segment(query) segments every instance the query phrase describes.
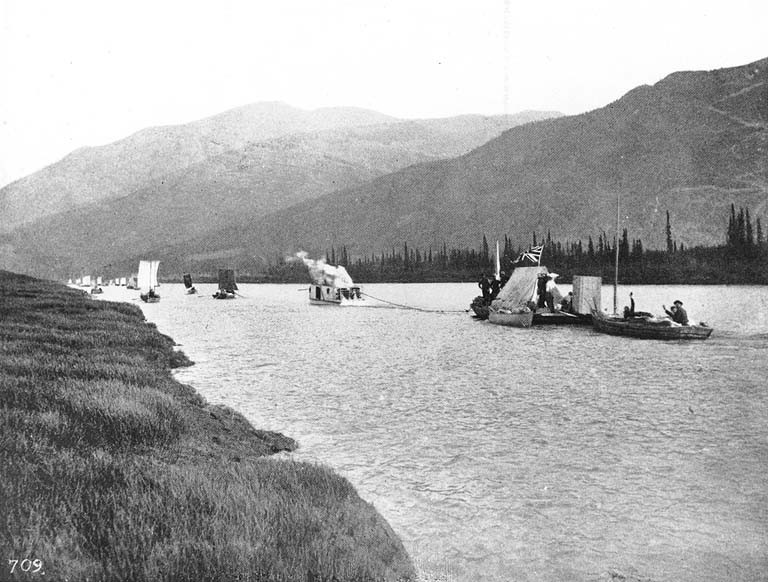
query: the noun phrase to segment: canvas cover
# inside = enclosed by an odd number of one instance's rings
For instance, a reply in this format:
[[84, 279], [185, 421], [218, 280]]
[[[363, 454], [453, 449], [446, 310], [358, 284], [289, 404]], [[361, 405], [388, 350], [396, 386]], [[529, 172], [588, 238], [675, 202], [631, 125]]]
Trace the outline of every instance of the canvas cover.
[[530, 301], [535, 301], [539, 274], [548, 272], [547, 268], [543, 266], [538, 266], [534, 267], [521, 267], [515, 268], [508, 281], [491, 304], [491, 308], [496, 310], [505, 309], [513, 311], [520, 308]]

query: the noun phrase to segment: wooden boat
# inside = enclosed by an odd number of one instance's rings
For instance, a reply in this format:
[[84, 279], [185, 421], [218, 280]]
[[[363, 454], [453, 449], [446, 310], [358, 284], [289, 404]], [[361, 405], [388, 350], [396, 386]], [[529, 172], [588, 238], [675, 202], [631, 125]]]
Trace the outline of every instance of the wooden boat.
[[186, 294], [190, 295], [195, 294], [198, 292], [192, 284], [191, 274], [183, 274], [183, 280], [186, 290]]
[[[608, 315], [596, 307], [592, 309], [592, 323], [595, 330], [602, 333], [646, 339], [673, 340], [682, 340], [707, 339], [714, 329], [704, 324], [694, 325], [684, 325], [674, 322], [669, 317], [656, 317], [647, 313], [639, 314], [634, 312], [634, 300], [632, 300], [631, 309], [626, 316], [617, 314], [617, 294], [619, 253], [618, 244], [616, 244], [615, 256], [613, 292], [613, 303], [614, 315]], [[620, 200], [617, 194], [616, 235], [616, 241], [619, 240], [620, 206]]]
[[146, 259], [139, 262], [139, 269], [137, 277], [137, 284], [140, 291], [140, 299], [147, 303], [155, 303], [160, 301], [160, 296], [155, 290], [157, 286], [157, 273], [159, 266], [159, 261], [155, 260], [146, 261]]
[[624, 317], [616, 315], [609, 315], [597, 310], [592, 311], [592, 321], [594, 329], [602, 333], [646, 339], [673, 340], [682, 340], [707, 339], [714, 329], [704, 324], [694, 325], [682, 325], [674, 322], [670, 319], [665, 317], [661, 318], [644, 316], [638, 317]]
[[539, 275], [548, 273], [546, 267], [540, 266], [533, 267], [518, 267], [514, 269], [509, 280], [492, 302], [489, 308], [488, 321], [493, 324], [515, 327], [530, 327], [533, 322], [533, 318], [536, 308], [537, 286]]
[[234, 269], [219, 269], [218, 274], [218, 282], [219, 288], [213, 295], [213, 299], [234, 299], [236, 296], [236, 292], [238, 289], [235, 279]]
[[365, 305], [367, 303], [362, 294], [360, 286], [354, 285], [342, 285], [338, 286], [334, 283], [326, 284], [320, 284], [312, 283], [309, 287], [309, 303], [315, 305], [359, 306]]

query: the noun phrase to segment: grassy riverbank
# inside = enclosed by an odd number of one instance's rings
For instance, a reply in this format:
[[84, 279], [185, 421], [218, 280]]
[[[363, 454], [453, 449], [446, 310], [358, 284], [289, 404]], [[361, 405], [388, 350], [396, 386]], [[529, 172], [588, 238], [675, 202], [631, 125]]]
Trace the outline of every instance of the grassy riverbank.
[[413, 567], [398, 538], [372, 506], [362, 500], [346, 480], [323, 467], [268, 457], [274, 452], [294, 449], [297, 443], [283, 435], [254, 429], [241, 415], [229, 409], [207, 404], [193, 389], [174, 381], [169, 368], [190, 363], [184, 355], [174, 350], [173, 341], [145, 321], [138, 306], [91, 300], [78, 290], [0, 271], [0, 575], [0, 579], [28, 580], [44, 572], [44, 580], [155, 580], [322, 581], [412, 579]]

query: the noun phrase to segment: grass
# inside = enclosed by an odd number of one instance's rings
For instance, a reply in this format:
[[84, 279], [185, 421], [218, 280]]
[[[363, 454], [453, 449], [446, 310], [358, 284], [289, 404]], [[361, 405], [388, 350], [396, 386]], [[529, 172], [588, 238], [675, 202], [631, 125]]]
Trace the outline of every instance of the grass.
[[0, 571], [0, 579], [32, 580], [34, 573], [10, 572], [9, 560], [40, 559], [46, 580], [102, 581], [219, 580], [258, 581], [350, 581], [414, 579], [414, 568], [399, 539], [375, 509], [359, 497], [350, 483], [325, 467], [270, 456], [276, 452], [294, 450], [296, 443], [284, 435], [254, 429], [244, 417], [229, 408], [209, 405], [190, 387], [174, 381], [170, 368], [191, 364], [168, 337], [146, 322], [137, 306], [92, 300], [78, 290], [0, 271]]

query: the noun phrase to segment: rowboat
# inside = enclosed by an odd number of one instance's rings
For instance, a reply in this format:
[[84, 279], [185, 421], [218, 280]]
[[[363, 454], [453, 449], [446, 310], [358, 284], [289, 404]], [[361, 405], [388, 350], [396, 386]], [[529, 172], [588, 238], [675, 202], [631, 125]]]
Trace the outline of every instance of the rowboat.
[[670, 319], [665, 317], [661, 318], [644, 316], [640, 317], [624, 317], [616, 315], [609, 315], [597, 310], [592, 310], [592, 322], [595, 330], [602, 333], [646, 339], [671, 340], [700, 340], [707, 339], [714, 329], [702, 323], [698, 325], [682, 325], [674, 322]]

